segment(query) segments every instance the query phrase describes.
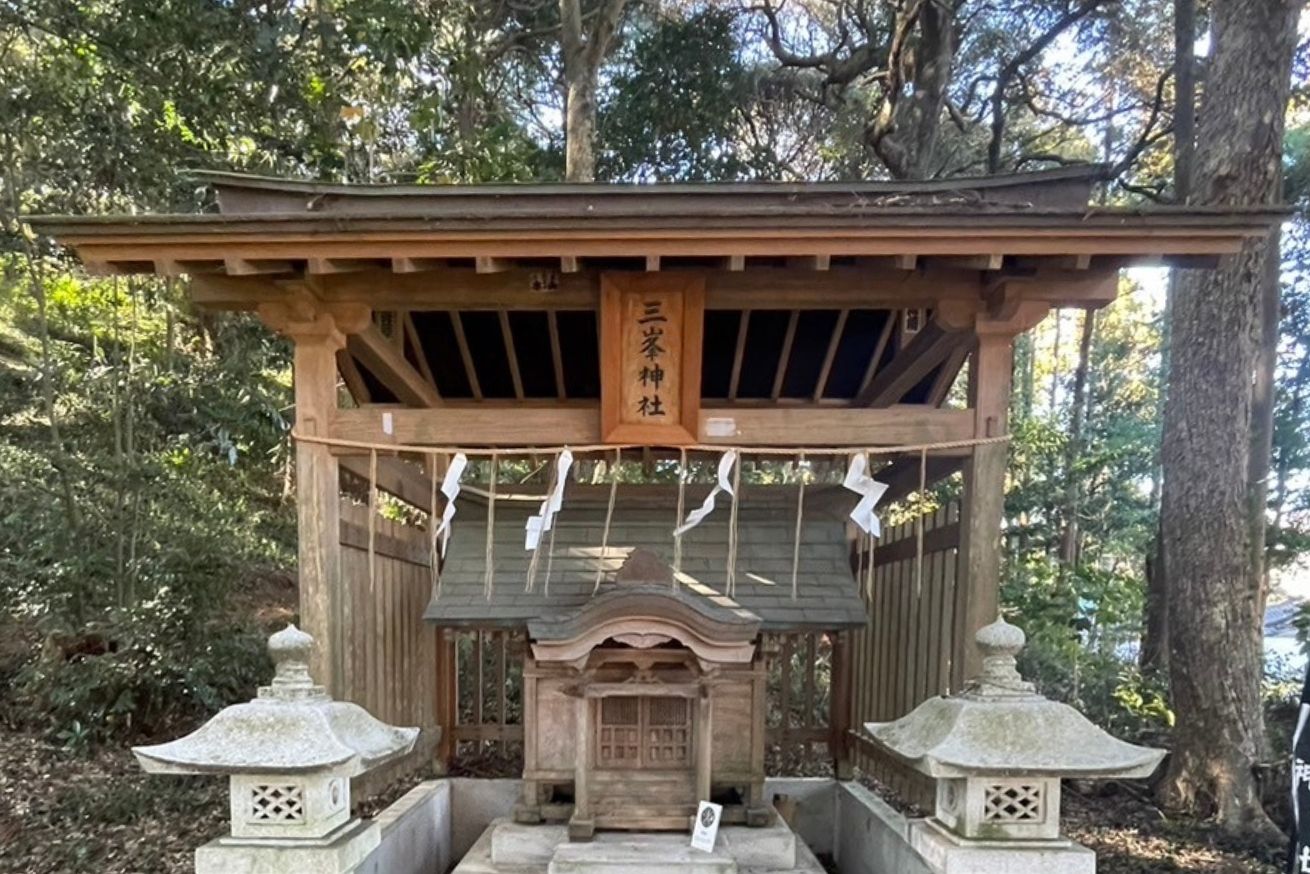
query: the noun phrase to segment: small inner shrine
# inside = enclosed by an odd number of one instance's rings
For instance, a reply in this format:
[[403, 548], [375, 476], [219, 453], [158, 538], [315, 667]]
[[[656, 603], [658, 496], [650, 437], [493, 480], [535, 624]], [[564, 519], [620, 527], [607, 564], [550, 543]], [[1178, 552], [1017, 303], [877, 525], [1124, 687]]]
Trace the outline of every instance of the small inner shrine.
[[524, 665], [526, 739], [523, 798], [514, 815], [520, 823], [567, 819], [570, 839], [589, 839], [596, 829], [641, 830], [687, 830], [700, 798], [724, 803], [724, 821], [764, 826], [771, 818], [764, 796], [764, 661], [756, 646], [761, 618], [726, 597], [703, 595], [676, 583], [672, 570], [650, 551], [639, 549], [629, 553], [610, 586], [578, 610], [528, 623], [531, 652]]

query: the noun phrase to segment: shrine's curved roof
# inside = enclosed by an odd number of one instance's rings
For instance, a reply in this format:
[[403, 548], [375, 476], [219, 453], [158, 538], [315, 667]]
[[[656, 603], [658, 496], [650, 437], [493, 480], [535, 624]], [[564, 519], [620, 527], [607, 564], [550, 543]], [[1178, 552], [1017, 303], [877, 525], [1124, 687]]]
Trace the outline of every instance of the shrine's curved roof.
[[[491, 596], [486, 593], [486, 521], [483, 508], [471, 503], [461, 505], [441, 577], [440, 593], [431, 600], [424, 617], [436, 624], [453, 627], [523, 627], [533, 620], [568, 617], [596, 597], [598, 568], [601, 594], [615, 589], [615, 574], [635, 549], [647, 549], [668, 565], [672, 562], [673, 509], [617, 505], [603, 553], [605, 506], [566, 504], [557, 518], [553, 555], [541, 554], [532, 591], [525, 588], [532, 554], [524, 550], [524, 522], [534, 508], [497, 505], [492, 555], [493, 575]], [[796, 520], [794, 507], [751, 507], [746, 501], [739, 509], [735, 589], [727, 598], [728, 512], [712, 516], [684, 536], [680, 581], [681, 597], [705, 600], [707, 609], [736, 606], [758, 617], [762, 631], [819, 630], [859, 627], [866, 623], [866, 612], [851, 566], [850, 546], [842, 518], [815, 510], [805, 516], [797, 567], [796, 596], [791, 593]]]

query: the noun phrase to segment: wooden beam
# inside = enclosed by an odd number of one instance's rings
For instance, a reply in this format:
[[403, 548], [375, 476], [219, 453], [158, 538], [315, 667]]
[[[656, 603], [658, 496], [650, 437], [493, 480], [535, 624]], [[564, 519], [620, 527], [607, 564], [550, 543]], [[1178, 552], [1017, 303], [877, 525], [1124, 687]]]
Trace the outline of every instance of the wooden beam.
[[771, 392], [771, 399], [776, 400], [780, 397], [794, 342], [795, 333], [799, 318], [799, 310], [791, 310], [782, 348], [779, 355], [778, 364]]
[[558, 326], [557, 314], [553, 311], [548, 311], [547, 318], [554, 380], [556, 387], [556, 396], [561, 400], [565, 400], [567, 395], [562, 359], [562, 352]]
[[726, 260], [726, 269], [731, 272], [740, 272], [744, 270], [746, 265], [746, 260], [744, 255], [729, 255]]
[[448, 268], [448, 259], [436, 258], [410, 258], [398, 257], [391, 259], [391, 268], [394, 273], [404, 274], [425, 272]]
[[559, 260], [560, 262], [560, 272], [567, 274], [580, 272], [580, 259], [575, 256], [561, 256]]
[[[558, 287], [540, 294], [540, 270], [513, 269], [480, 273], [467, 269], [447, 268], [419, 269], [436, 264], [439, 259], [393, 259], [393, 265], [412, 273], [374, 270], [313, 276], [315, 293], [325, 301], [361, 301], [379, 310], [399, 310], [596, 309], [599, 298], [599, 273], [590, 270], [558, 274]], [[766, 267], [736, 270], [705, 270], [708, 309], [790, 309], [811, 306], [855, 308], [931, 307], [940, 299], [979, 298], [984, 287], [977, 271], [933, 271], [913, 272], [835, 267], [817, 276], [813, 270]], [[239, 276], [207, 276], [202, 295], [195, 295], [197, 303], [221, 309], [250, 309], [258, 303], [285, 293], [277, 283], [256, 275]], [[1034, 293], [1058, 296], [1059, 281], [1034, 285]]]
[[404, 312], [399, 314], [403, 324], [405, 339], [413, 350], [418, 361], [418, 367], [424, 380], [435, 387], [436, 383], [435, 375], [431, 369], [421, 337], [410, 313]]
[[833, 329], [812, 397], [816, 401], [822, 398], [829, 376], [850, 311], [843, 308], [839, 313], [837, 321]]
[[794, 256], [787, 259], [788, 268], [810, 271], [829, 271], [831, 264], [831, 255], [809, 255], [807, 256]]
[[396, 346], [375, 324], [371, 324], [360, 333], [352, 335], [347, 339], [347, 348], [369, 371], [393, 393], [401, 403], [418, 406], [434, 407], [441, 405], [441, 398], [434, 385], [425, 379]]
[[740, 316], [733, 361], [730, 377], [728, 399], [733, 400], [737, 396], [744, 353], [751, 313], [749, 309], [743, 309]]
[[[495, 404], [487, 402], [456, 406], [448, 404], [439, 410], [389, 407], [339, 410], [331, 432], [337, 439], [399, 445], [482, 446], [520, 447], [600, 443], [599, 406]], [[965, 440], [972, 434], [973, 412], [909, 405], [885, 408], [702, 408], [699, 418], [700, 442], [705, 444], [787, 448], [884, 446]], [[383, 429], [384, 416], [390, 416], [390, 434]]]
[[960, 343], [951, 353], [941, 367], [924, 402], [931, 406], [939, 407], [945, 402], [965, 363], [971, 350], [968, 344]]
[[[339, 439], [398, 444], [458, 446], [519, 446], [599, 443], [600, 422], [599, 405], [582, 407], [557, 405], [534, 407], [517, 404], [509, 406], [483, 402], [470, 406], [445, 406], [439, 411], [395, 408], [381, 409], [339, 410], [332, 434]], [[391, 415], [392, 433], [384, 433], [382, 418]]]
[[[944, 301], [976, 301], [997, 282], [1014, 283], [1025, 299], [1046, 301], [1061, 306], [1098, 306], [1112, 299], [1117, 289], [1117, 271], [1094, 265], [1090, 270], [1009, 272], [994, 276], [977, 271], [937, 268], [911, 271], [838, 266], [820, 274], [812, 270], [765, 267], [736, 270], [706, 270], [706, 308], [722, 310], [824, 308], [935, 308]], [[440, 259], [393, 259], [393, 266], [414, 272], [371, 270], [311, 276], [315, 295], [327, 302], [362, 302], [378, 310], [595, 310], [599, 302], [599, 273], [585, 269], [573, 274], [549, 271], [553, 281], [548, 293], [541, 293], [542, 270], [511, 269], [489, 273], [436, 266]], [[278, 272], [294, 274], [292, 262], [249, 262], [251, 272], [240, 275], [192, 274], [191, 295], [196, 304], [215, 309], [247, 310], [288, 293], [284, 280], [274, 278]]]
[[156, 273], [169, 276], [177, 276], [184, 275], [193, 276], [205, 274], [220, 274], [224, 272], [226, 266], [222, 260], [187, 260], [183, 261], [159, 259], [154, 262]]
[[655, 272], [661, 270], [661, 256], [656, 254], [648, 254], [645, 258], [645, 270], [648, 272]]
[[859, 393], [854, 401], [855, 405], [877, 407], [895, 404], [947, 359], [957, 346], [968, 341], [969, 334], [948, 331], [935, 320], [922, 328], [885, 368], [872, 379], [867, 387]]
[[297, 272], [295, 265], [291, 261], [275, 259], [253, 259], [225, 258], [224, 265], [227, 273], [232, 276], [250, 276], [276, 274], [292, 274]]
[[306, 273], [313, 275], [318, 274], [332, 274], [357, 272], [365, 270], [377, 270], [380, 262], [372, 259], [338, 258], [307, 258], [306, 263]]
[[524, 393], [520, 369], [512, 331], [509, 320], [509, 312], [502, 310], [498, 314], [502, 337], [511, 377], [515, 397], [521, 401], [524, 397]]
[[500, 257], [482, 256], [475, 257], [475, 271], [480, 274], [499, 273], [506, 272], [514, 269], [515, 265], [512, 259]]
[[345, 385], [354, 402], [358, 405], [370, 403], [372, 399], [366, 383], [353, 356], [345, 349], [337, 350], [336, 358], [338, 370]]
[[1004, 255], [997, 253], [989, 253], [964, 256], [934, 256], [930, 258], [930, 263], [962, 270], [990, 271], [1002, 270], [1004, 264]]
[[[377, 484], [378, 488], [397, 499], [426, 513], [431, 511], [432, 482], [429, 475], [418, 465], [394, 456], [379, 455]], [[367, 488], [370, 472], [370, 458], [363, 455], [341, 455], [338, 459], [343, 474], [350, 476]]]
[[475, 400], [481, 400], [483, 396], [471, 352], [464, 330], [461, 316], [459, 312], [451, 311], [450, 316], [458, 350], [470, 385], [471, 391]]
[[884, 323], [877, 339], [876, 343], [857, 392], [857, 396], [866, 392], [878, 370], [893, 332], [901, 316], [901, 312], [891, 312]]
[[[899, 458], [877, 473], [874, 478], [888, 485], [888, 491], [883, 495], [882, 504], [888, 505], [901, 501], [919, 489], [921, 477], [919, 456], [917, 454]], [[961, 471], [968, 453], [951, 455], [938, 455], [930, 454], [927, 460], [926, 482], [929, 488], [952, 475]]]
[[[721, 445], [796, 447], [916, 445], [922, 443], [948, 442], [968, 439], [972, 414], [967, 410], [935, 409], [919, 405], [905, 405], [875, 409], [847, 407], [734, 407], [701, 409], [700, 443]], [[712, 419], [714, 427], [706, 427]]]

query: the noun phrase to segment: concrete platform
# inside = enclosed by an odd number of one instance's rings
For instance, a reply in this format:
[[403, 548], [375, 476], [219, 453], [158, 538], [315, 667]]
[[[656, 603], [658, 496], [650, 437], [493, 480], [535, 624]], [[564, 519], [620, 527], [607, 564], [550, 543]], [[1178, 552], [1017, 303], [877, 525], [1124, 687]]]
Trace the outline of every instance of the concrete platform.
[[724, 848], [718, 846], [711, 854], [691, 848], [685, 840], [670, 841], [669, 838], [683, 838], [683, 835], [653, 834], [630, 834], [620, 841], [601, 840], [589, 843], [561, 844], [556, 850], [547, 868], [547, 874], [658, 874], [674, 870], [688, 874], [738, 874], [738, 864]]
[[714, 853], [692, 850], [688, 833], [599, 832], [590, 843], [568, 843], [565, 825], [522, 825], [503, 818], [493, 822], [456, 867], [455, 874], [656, 874], [676, 870], [693, 874], [823, 874], [823, 868], [809, 849], [781, 819], [766, 828], [726, 826], [720, 832]]

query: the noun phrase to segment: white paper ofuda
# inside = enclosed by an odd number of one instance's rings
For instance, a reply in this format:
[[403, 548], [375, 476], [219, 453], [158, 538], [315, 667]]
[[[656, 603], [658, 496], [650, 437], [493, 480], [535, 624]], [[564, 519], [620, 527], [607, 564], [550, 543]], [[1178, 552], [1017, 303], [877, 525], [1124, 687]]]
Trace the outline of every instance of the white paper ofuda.
[[691, 840], [692, 848], [707, 852], [713, 852], [715, 845], [723, 810], [722, 805], [701, 800], [697, 813]]

